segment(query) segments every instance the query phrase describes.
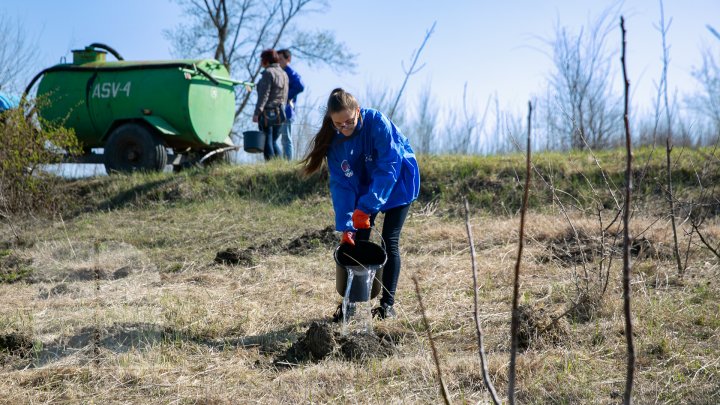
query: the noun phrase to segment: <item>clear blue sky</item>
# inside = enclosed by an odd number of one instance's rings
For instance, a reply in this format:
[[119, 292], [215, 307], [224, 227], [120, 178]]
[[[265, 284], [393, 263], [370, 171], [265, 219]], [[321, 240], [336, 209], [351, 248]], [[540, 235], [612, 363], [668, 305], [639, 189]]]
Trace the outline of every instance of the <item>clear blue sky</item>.
[[[411, 80], [407, 94], [410, 98], [429, 81], [440, 103], [460, 102], [464, 84], [468, 83], [469, 99], [481, 111], [488, 96], [497, 92], [502, 107], [521, 112], [530, 97], [541, 92], [551, 65], [549, 58], [539, 50], [543, 46], [540, 38], [550, 38], [556, 21], [575, 31], [599, 13], [612, 2], [593, 0], [438, 1], [434, 0], [333, 0], [326, 12], [309, 15], [298, 21], [301, 25], [333, 30], [339, 40], [345, 42], [351, 51], [358, 54], [356, 74], [338, 74], [328, 69], [308, 68], [301, 59], [294, 60], [294, 66], [303, 76], [308, 87], [305, 97], [322, 101], [332, 88], [341, 86], [360, 95], [370, 86], [400, 87], [404, 75], [401, 62], [409, 65], [411, 52], [418, 47], [427, 29], [437, 20], [437, 27], [422, 56], [425, 68]], [[170, 46], [163, 34], [163, 30], [175, 27], [183, 18], [177, 5], [167, 0], [0, 0], [0, 12], [18, 20], [38, 45], [39, 69], [55, 64], [63, 57], [70, 59], [70, 51], [93, 42], [102, 42], [114, 46], [127, 60], [170, 59]], [[719, 42], [704, 28], [708, 24], [720, 29], [720, 0], [665, 0], [666, 19], [673, 18], [667, 42], [671, 45], [670, 87], [684, 93], [695, 88], [690, 73], [692, 66], [700, 64], [699, 51], [702, 44], [717, 46]], [[628, 67], [636, 104], [648, 104], [654, 94], [654, 82], [660, 77], [661, 38], [655, 27], [659, 20], [659, 2], [655, 0], [627, 0], [621, 5], [628, 32]], [[619, 28], [610, 40], [620, 42]]]

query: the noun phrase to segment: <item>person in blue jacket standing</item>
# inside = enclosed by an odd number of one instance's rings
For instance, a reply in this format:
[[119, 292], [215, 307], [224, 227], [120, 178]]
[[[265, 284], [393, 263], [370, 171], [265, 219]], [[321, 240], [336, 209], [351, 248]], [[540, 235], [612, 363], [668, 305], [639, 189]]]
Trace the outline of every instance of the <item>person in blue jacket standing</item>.
[[[399, 247], [400, 234], [411, 203], [418, 198], [420, 183], [419, 167], [413, 151], [407, 139], [389, 118], [379, 111], [368, 108], [361, 108], [355, 97], [339, 88], [332, 91], [327, 103], [327, 110], [320, 129], [311, 141], [309, 153], [302, 161], [305, 173], [309, 175], [320, 170], [325, 161], [329, 172], [330, 189], [335, 216], [336, 230], [342, 232], [341, 243], [354, 245], [356, 240], [368, 240], [378, 212], [384, 212], [382, 235], [388, 257], [382, 276], [383, 289], [379, 307], [373, 310], [373, 314], [381, 318], [395, 317], [393, 306], [401, 265]], [[343, 319], [339, 309], [334, 318]]]
[[280, 129], [281, 137], [281, 142], [283, 150], [283, 157], [288, 160], [292, 160], [293, 154], [293, 144], [291, 131], [295, 113], [295, 107], [297, 103], [297, 98], [298, 94], [304, 91], [304, 84], [300, 75], [293, 69], [290, 66], [292, 56], [290, 50], [286, 49], [282, 49], [278, 51], [280, 65], [288, 76], [289, 85], [288, 94], [288, 101], [285, 108], [286, 116], [287, 120], [282, 125]]

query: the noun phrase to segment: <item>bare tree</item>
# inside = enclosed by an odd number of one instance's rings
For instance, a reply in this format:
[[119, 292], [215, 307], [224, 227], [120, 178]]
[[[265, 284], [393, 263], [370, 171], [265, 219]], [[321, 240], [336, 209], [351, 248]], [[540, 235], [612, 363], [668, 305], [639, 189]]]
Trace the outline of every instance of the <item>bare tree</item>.
[[20, 92], [25, 86], [25, 80], [34, 68], [37, 61], [37, 53], [35, 50], [35, 40], [29, 38], [23, 30], [21, 23], [12, 21], [9, 17], [0, 15], [0, 37], [3, 39], [0, 43], [0, 91], [5, 92]]
[[511, 350], [508, 377], [508, 404], [515, 404], [515, 396], [516, 358], [518, 347], [519, 314], [518, 310], [519, 300], [519, 285], [520, 269], [524, 244], [524, 238], [526, 214], [528, 202], [531, 171], [531, 141], [532, 103], [528, 101], [528, 117], [527, 122], [528, 128], [527, 133], [525, 178], [522, 203], [520, 214], [520, 219], [518, 243], [518, 251], [514, 269], [513, 296], [512, 300], [511, 323]]
[[[682, 276], [684, 270], [681, 261], [678, 243], [677, 229], [672, 180], [671, 152], [673, 148], [672, 127], [672, 112], [670, 108], [668, 93], [668, 77], [667, 72], [670, 60], [669, 55], [669, 47], [666, 41], [667, 33], [671, 24], [672, 19], [665, 23], [664, 7], [662, 0], [659, 1], [660, 10], [660, 24], [658, 28], [661, 34], [663, 51], [663, 65], [660, 83], [658, 87], [658, 98], [662, 92], [664, 104], [664, 109], [666, 121], [666, 165], [667, 193], [669, 208], [669, 213], [672, 227], [673, 237], [673, 253], [678, 270], [679, 275]], [[660, 120], [658, 115], [655, 120]], [[656, 115], [658, 110], [656, 106]]]
[[718, 53], [717, 49], [709, 46], [702, 49], [702, 64], [692, 70], [692, 75], [697, 81], [701, 88], [699, 93], [692, 95], [687, 101], [689, 107], [710, 123], [711, 129], [714, 133], [720, 133], [720, 64], [715, 55]]
[[416, 119], [410, 136], [416, 149], [415, 151], [419, 153], [430, 154], [436, 136], [437, 114], [437, 109], [433, 99], [431, 83], [429, 82], [422, 88], [418, 98], [418, 105]]
[[550, 78], [549, 117], [551, 132], [569, 139], [568, 146], [574, 149], [582, 149], [587, 142], [593, 149], [607, 146], [620, 135], [622, 113], [617, 106], [621, 105], [619, 97], [612, 93], [611, 66], [612, 52], [607, 49], [607, 39], [612, 30], [612, 22], [616, 13], [612, 7], [603, 11], [596, 20], [589, 23], [587, 30], [583, 27], [578, 34], [574, 34], [565, 27], [557, 24], [554, 38], [545, 42], [550, 46], [555, 69]]
[[[346, 69], [353, 69], [355, 56], [348, 51], [343, 43], [338, 42], [332, 32], [319, 30], [315, 31], [302, 30], [296, 23], [298, 17], [306, 14], [319, 12], [328, 7], [326, 0], [276, 0], [270, 1], [252, 0], [176, 0], [184, 9], [184, 14], [190, 20], [164, 33], [173, 45], [173, 53], [178, 57], [197, 57], [202, 55], [211, 56], [220, 61], [239, 79], [254, 82], [260, 73], [259, 54], [262, 49], [276, 47], [281, 43], [302, 57], [309, 65], [324, 64], [334, 68], [341, 66]], [[236, 117], [242, 113], [247, 105], [251, 96], [250, 92], [239, 92]]]
[[[359, 101], [361, 105], [381, 111], [386, 112], [391, 110], [394, 101], [397, 97], [398, 92], [389, 85], [380, 83], [368, 83], [365, 88]], [[393, 117], [392, 121], [398, 128], [404, 129], [406, 125], [406, 107], [403, 101], [400, 100]]]
[[632, 393], [634, 380], [635, 362], [635, 354], [631, 305], [631, 297], [630, 280], [631, 276], [630, 253], [630, 245], [631, 239], [629, 233], [631, 197], [633, 187], [632, 178], [632, 146], [629, 122], [629, 81], [627, 77], [626, 60], [626, 31], [623, 17], [621, 15], [620, 20], [622, 39], [621, 61], [624, 85], [624, 111], [623, 118], [625, 133], [626, 165], [625, 178], [625, 196], [623, 210], [623, 301], [625, 324], [625, 334], [627, 346], [626, 382], [624, 396], [624, 404], [628, 405], [632, 403]]
[[468, 91], [466, 82], [463, 88], [462, 105], [461, 109], [451, 106], [449, 112], [445, 131], [447, 139], [446, 143], [451, 153], [467, 154], [479, 149], [480, 139], [485, 127], [485, 123], [490, 109], [492, 96], [489, 96], [484, 110], [482, 116], [478, 116], [477, 112], [468, 108]]
[[436, 26], [436, 22], [434, 22], [430, 29], [426, 31], [423, 41], [418, 49], [413, 51], [411, 58], [412, 58], [412, 63], [409, 69], [405, 70], [405, 78], [397, 94], [396, 98], [389, 111], [388, 115], [390, 119], [393, 119], [396, 110], [399, 104], [402, 95], [409, 79], [413, 75], [419, 72], [424, 66], [424, 64], [416, 68], [416, 65], [423, 50], [429, 39], [432, 35]]
[[482, 369], [483, 381], [491, 396], [493, 403], [497, 405], [501, 403], [499, 399], [495, 388], [490, 378], [487, 360], [484, 347], [484, 339], [480, 320], [478, 298], [478, 277], [477, 272], [475, 246], [472, 232], [470, 224], [469, 205], [466, 197], [463, 197], [466, 230], [468, 235], [468, 240], [470, 248], [473, 280], [474, 300], [474, 318], [478, 343], [479, 356]]
[[436, 370], [438, 375], [438, 382], [440, 386], [440, 392], [446, 405], [450, 405], [451, 404], [449, 392], [443, 379], [442, 370], [439, 357], [432, 334], [432, 331], [426, 315], [425, 307], [423, 303], [417, 276], [413, 274], [412, 279], [414, 284], [424, 326], [427, 332], [428, 338], [430, 345], [434, 362], [436, 366]]

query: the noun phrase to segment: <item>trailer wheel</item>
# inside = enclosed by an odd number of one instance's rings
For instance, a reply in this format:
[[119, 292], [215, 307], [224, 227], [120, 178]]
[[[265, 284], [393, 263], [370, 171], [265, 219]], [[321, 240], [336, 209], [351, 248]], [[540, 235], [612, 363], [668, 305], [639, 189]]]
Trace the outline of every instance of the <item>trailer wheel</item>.
[[167, 164], [167, 153], [163, 140], [145, 126], [135, 123], [128, 123], [120, 126], [113, 131], [105, 145], [105, 167], [108, 174], [115, 172], [154, 171], [162, 171]]

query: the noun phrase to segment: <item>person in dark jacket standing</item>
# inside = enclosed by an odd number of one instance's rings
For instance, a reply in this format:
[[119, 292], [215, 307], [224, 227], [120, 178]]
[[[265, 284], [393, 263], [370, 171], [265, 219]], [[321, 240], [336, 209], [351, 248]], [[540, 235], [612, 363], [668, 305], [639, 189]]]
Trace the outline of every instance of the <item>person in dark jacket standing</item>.
[[261, 66], [265, 68], [257, 85], [258, 98], [253, 117], [253, 122], [258, 123], [259, 129], [265, 133], [265, 141], [263, 154], [266, 161], [276, 157], [282, 157], [277, 141], [280, 136], [280, 129], [285, 120], [285, 107], [288, 95], [288, 77], [279, 64], [279, 58], [277, 52], [272, 49], [266, 49], [261, 52], [260, 58]]
[[[356, 240], [368, 240], [378, 212], [384, 212], [382, 235], [388, 257], [382, 276], [383, 289], [379, 307], [373, 310], [374, 315], [383, 318], [396, 316], [393, 307], [400, 270], [399, 237], [411, 203], [418, 198], [420, 183], [419, 168], [413, 151], [407, 139], [395, 125], [380, 111], [360, 107], [358, 101], [349, 93], [339, 88], [332, 91], [327, 103], [327, 110], [320, 129], [311, 142], [308, 154], [302, 161], [305, 173], [310, 174], [319, 171], [325, 161], [329, 170], [330, 189], [335, 216], [336, 230], [342, 232], [341, 243], [354, 245]], [[342, 315], [336, 312], [336, 317], [342, 319]]]
[[285, 110], [287, 119], [280, 129], [281, 135], [281, 142], [283, 150], [283, 157], [288, 160], [291, 160], [293, 156], [292, 123], [295, 116], [295, 107], [297, 104], [297, 98], [298, 94], [304, 91], [304, 84], [301, 77], [290, 65], [292, 57], [290, 50], [286, 49], [282, 49], [278, 51], [280, 65], [288, 76], [289, 83], [288, 100]]

